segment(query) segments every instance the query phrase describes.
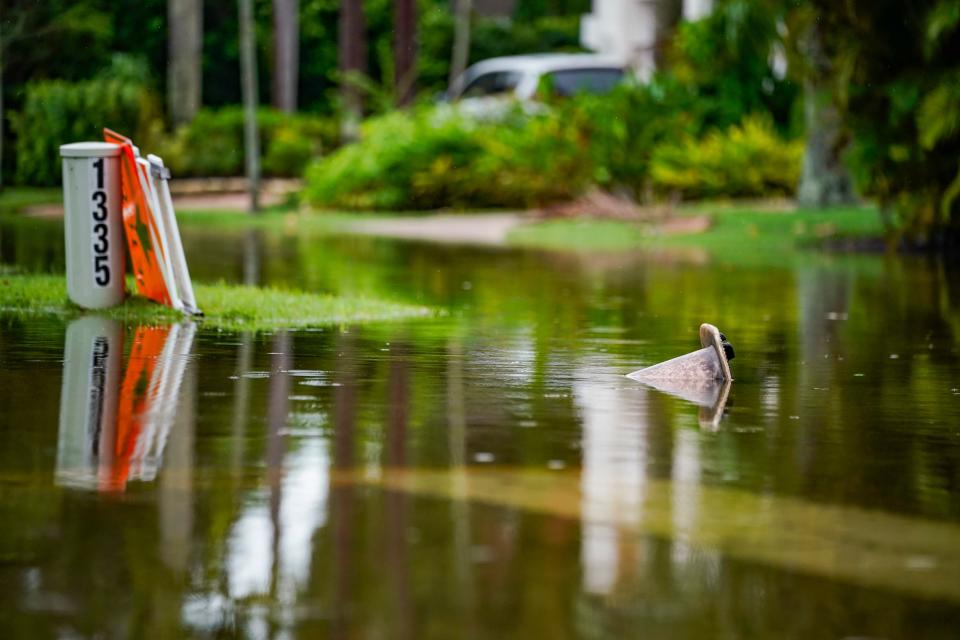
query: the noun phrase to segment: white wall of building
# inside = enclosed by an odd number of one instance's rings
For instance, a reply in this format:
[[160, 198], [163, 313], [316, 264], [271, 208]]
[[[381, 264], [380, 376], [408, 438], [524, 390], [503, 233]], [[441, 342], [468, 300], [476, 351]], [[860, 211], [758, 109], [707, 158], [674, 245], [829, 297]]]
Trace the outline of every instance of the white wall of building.
[[683, 19], [687, 21], [694, 21], [706, 17], [712, 12], [714, 0], [683, 0]]
[[[580, 36], [581, 44], [586, 48], [595, 52], [618, 57], [634, 68], [641, 80], [647, 80], [655, 69], [655, 49], [657, 37], [657, 10], [661, 0], [593, 0], [591, 13], [582, 15]], [[683, 17], [687, 20], [695, 20], [709, 15], [713, 8], [713, 0], [683, 0]]]
[[654, 48], [656, 37], [655, 0], [593, 0], [592, 13], [584, 15], [581, 21], [581, 42], [584, 47], [598, 53], [615, 56], [623, 60], [634, 68], [642, 80], [648, 79], [655, 68], [654, 55]]

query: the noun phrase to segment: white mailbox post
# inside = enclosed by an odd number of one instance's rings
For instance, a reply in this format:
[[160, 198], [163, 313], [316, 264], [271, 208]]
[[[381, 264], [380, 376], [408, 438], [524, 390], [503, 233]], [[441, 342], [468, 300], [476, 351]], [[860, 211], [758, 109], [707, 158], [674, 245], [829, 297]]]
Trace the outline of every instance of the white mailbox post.
[[73, 302], [85, 308], [94, 309], [114, 306], [124, 300], [125, 245], [121, 209], [120, 146], [103, 142], [79, 142], [60, 146], [63, 168], [64, 215], [67, 282], [68, 295]]

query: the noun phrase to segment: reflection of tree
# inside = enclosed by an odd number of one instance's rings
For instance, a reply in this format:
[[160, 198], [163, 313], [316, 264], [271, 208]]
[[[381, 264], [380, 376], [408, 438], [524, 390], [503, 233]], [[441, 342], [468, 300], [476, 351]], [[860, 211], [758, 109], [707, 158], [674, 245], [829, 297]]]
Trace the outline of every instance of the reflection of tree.
[[[335, 477], [330, 490], [330, 518], [332, 533], [332, 560], [331, 575], [333, 588], [332, 605], [331, 638], [351, 638], [349, 613], [352, 606], [354, 565], [355, 560], [352, 556], [354, 531], [353, 523], [354, 517], [355, 487], [349, 482], [339, 480]], [[340, 334], [336, 348], [339, 354], [336, 380], [339, 385], [335, 391], [333, 405], [333, 472], [349, 473], [355, 465], [355, 442], [357, 422], [356, 337], [351, 331]]]
[[158, 502], [162, 543], [161, 554], [165, 563], [171, 570], [184, 575], [189, 568], [189, 564], [194, 521], [194, 491], [195, 439], [197, 380], [196, 363], [190, 363], [187, 368], [181, 389], [175, 421], [165, 452], [164, 472], [160, 474]]
[[[401, 639], [413, 637], [413, 605], [410, 597], [408, 544], [409, 524], [409, 496], [405, 491], [385, 489], [386, 511], [386, 526], [382, 533], [386, 537], [387, 563], [394, 611], [392, 628], [392, 636]], [[407, 466], [407, 442], [409, 435], [410, 380], [407, 348], [401, 343], [393, 346], [388, 382], [386, 446], [384, 463], [387, 469], [400, 471]]]
[[[852, 274], [842, 269], [813, 266], [797, 273], [797, 289], [799, 361], [795, 363], [796, 373], [794, 389], [830, 389], [842, 381], [836, 379], [837, 369], [831, 360], [843, 354], [843, 343], [838, 338], [849, 310], [851, 289], [854, 280]], [[797, 471], [803, 478], [810, 478], [822, 462], [818, 445], [826, 439], [826, 435], [835, 425], [831, 424], [834, 407], [829, 402], [817, 403], [805, 402], [809, 396], [803, 392], [792, 394], [791, 405], [781, 405], [791, 415], [798, 416], [795, 460], [798, 466]]]
[[234, 375], [236, 381], [233, 387], [232, 423], [230, 445], [230, 466], [232, 478], [240, 478], [243, 467], [243, 461], [245, 437], [244, 432], [247, 425], [248, 413], [250, 380], [247, 374], [252, 370], [253, 348], [253, 335], [249, 332], [245, 332], [240, 335], [240, 341], [237, 352], [237, 362]]
[[447, 349], [447, 399], [446, 404], [449, 464], [453, 477], [451, 481], [456, 489], [454, 497], [450, 502], [450, 525], [454, 531], [451, 548], [457, 611], [466, 637], [475, 637], [475, 623], [474, 615], [475, 598], [471, 557], [472, 548], [470, 528], [472, 519], [470, 505], [464, 496], [467, 479], [465, 468], [467, 460], [465, 394], [463, 370], [464, 355], [460, 338], [452, 337], [449, 341]]
[[289, 372], [293, 363], [292, 339], [288, 331], [280, 331], [274, 337], [272, 345], [269, 394], [267, 416], [267, 450], [266, 455], [268, 484], [270, 489], [269, 508], [272, 531], [272, 560], [270, 590], [271, 597], [277, 596], [278, 573], [280, 569], [279, 553], [281, 536], [280, 511], [282, 496], [283, 466], [285, 452], [284, 433], [289, 412], [290, 378]]

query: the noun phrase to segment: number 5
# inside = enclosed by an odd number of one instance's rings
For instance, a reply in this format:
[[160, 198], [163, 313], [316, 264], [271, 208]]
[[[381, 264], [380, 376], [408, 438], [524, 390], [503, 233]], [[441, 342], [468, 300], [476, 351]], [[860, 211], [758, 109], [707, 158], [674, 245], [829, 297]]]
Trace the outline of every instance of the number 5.
[[108, 255], [94, 255], [94, 262], [95, 282], [100, 286], [107, 286], [110, 282], [110, 271], [108, 263]]

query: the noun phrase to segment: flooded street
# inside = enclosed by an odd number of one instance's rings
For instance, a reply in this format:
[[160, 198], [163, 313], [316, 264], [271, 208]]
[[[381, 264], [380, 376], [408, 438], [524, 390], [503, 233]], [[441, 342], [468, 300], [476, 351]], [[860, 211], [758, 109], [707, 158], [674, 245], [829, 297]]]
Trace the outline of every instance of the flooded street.
[[[771, 264], [697, 251], [587, 255], [319, 235], [289, 230], [182, 228], [192, 278], [381, 296], [440, 309], [435, 318], [273, 333], [234, 334], [187, 322], [169, 327], [134, 326], [93, 316], [71, 320], [0, 316], [0, 627], [8, 637], [71, 637], [600, 638], [955, 638], [960, 624], [960, 271], [930, 258], [800, 253]], [[697, 400], [664, 393], [628, 379], [624, 374], [698, 348], [699, 323], [716, 324], [736, 347], [732, 384]], [[63, 272], [63, 229], [55, 222], [0, 223], [0, 266]]]

